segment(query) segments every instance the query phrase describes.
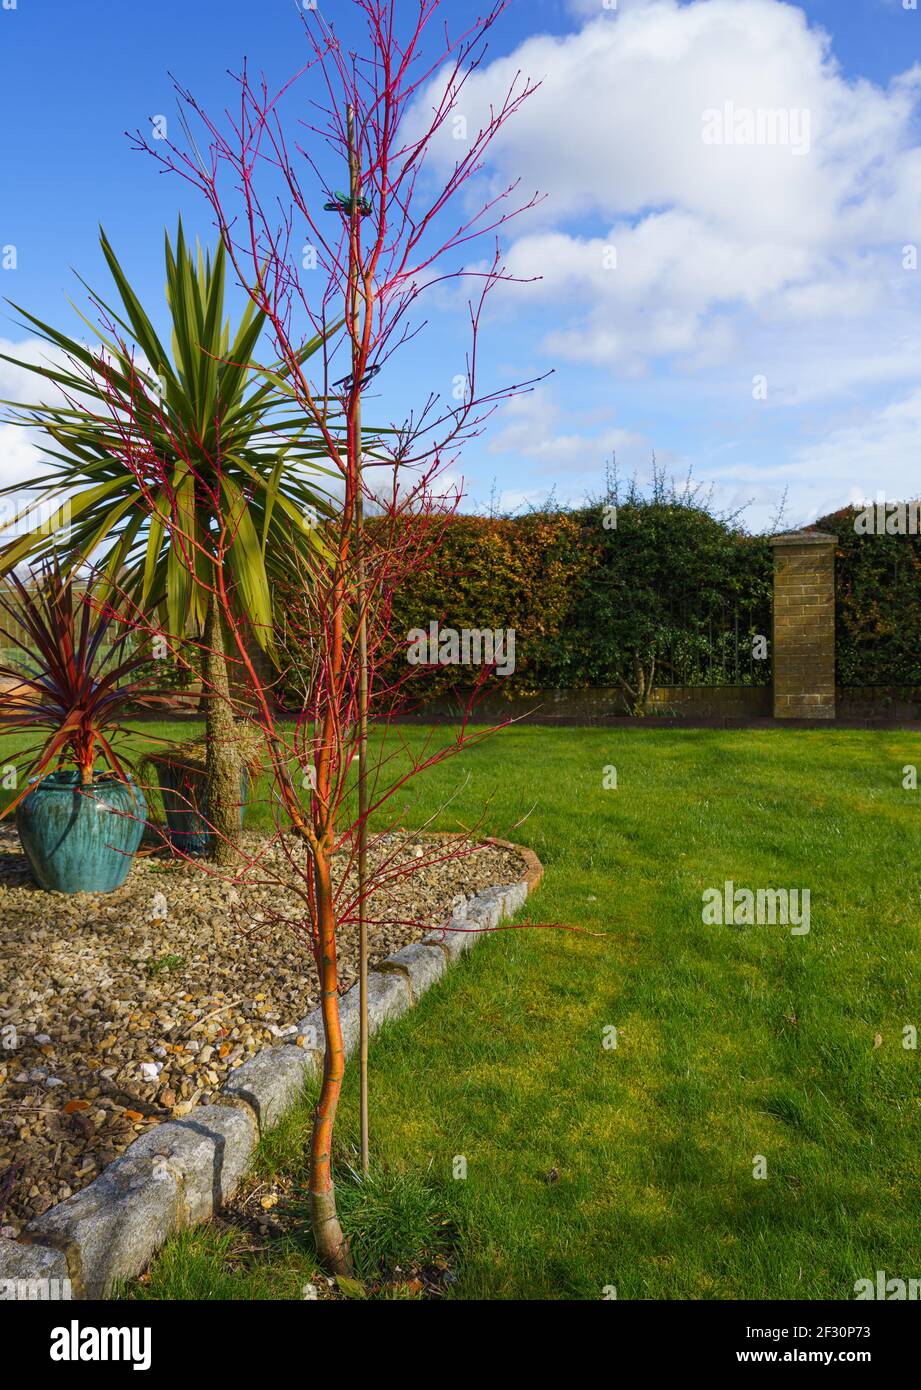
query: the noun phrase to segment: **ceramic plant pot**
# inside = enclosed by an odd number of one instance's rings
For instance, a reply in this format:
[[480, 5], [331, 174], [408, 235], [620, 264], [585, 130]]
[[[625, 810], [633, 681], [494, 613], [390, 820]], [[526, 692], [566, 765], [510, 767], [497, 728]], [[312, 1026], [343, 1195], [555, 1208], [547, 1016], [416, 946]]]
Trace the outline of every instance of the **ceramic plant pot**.
[[67, 893], [112, 891], [124, 883], [142, 836], [147, 810], [143, 794], [133, 781], [123, 782], [112, 775], [99, 777], [90, 785], [82, 786], [77, 771], [57, 771], [39, 779], [15, 811], [19, 838], [36, 880], [43, 889]]

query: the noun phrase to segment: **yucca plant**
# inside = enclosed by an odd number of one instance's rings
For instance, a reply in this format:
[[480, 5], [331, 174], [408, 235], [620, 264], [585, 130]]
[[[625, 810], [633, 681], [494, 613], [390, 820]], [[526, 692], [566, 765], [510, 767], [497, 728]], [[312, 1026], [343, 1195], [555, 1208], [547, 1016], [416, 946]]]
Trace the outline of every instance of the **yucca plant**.
[[72, 576], [65, 577], [54, 561], [29, 584], [11, 575], [12, 596], [0, 595], [0, 610], [10, 622], [0, 628], [0, 636], [19, 656], [15, 665], [0, 665], [0, 677], [14, 682], [15, 692], [0, 707], [0, 728], [45, 735], [23, 753], [27, 770], [20, 791], [3, 813], [7, 816], [30, 790], [29, 779], [38, 780], [48, 771], [72, 763], [78, 771], [81, 786], [89, 787], [100, 772], [107, 772], [127, 784], [130, 776], [116, 747], [128, 731], [122, 721], [129, 708], [155, 704], [156, 696], [148, 681], [136, 676], [146, 664], [145, 656], [128, 651], [129, 629], [118, 622], [112, 609], [98, 605], [92, 579], [78, 592]]
[[[327, 454], [304, 430], [303, 415], [292, 415], [286, 383], [291, 364], [259, 368], [256, 354], [267, 320], [249, 301], [233, 334], [225, 315], [226, 254], [222, 243], [213, 257], [188, 247], [180, 221], [174, 249], [166, 236], [166, 295], [171, 318], [171, 352], [161, 341], [102, 231], [100, 243], [121, 302], [118, 310], [90, 291], [99, 324], [81, 316], [101, 345], [92, 349], [14, 305], [26, 326], [65, 357], [65, 363], [31, 364], [1, 355], [59, 388], [65, 403], [13, 407], [7, 419], [40, 432], [50, 471], [35, 480], [40, 495], [8, 527], [13, 533], [5, 545], [0, 532], [0, 575], [59, 551], [66, 539], [65, 573], [83, 560], [102, 554], [103, 581], [147, 610], [156, 609], [173, 640], [189, 634], [201, 640], [209, 763], [209, 811], [216, 857], [230, 859], [239, 830], [239, 766], [227, 696], [229, 683], [222, 628], [208, 573], [215, 515], [234, 519], [234, 542], [228, 553], [228, 584], [257, 644], [271, 652], [273, 564], [284, 565], [291, 546], [316, 544], [315, 518], [327, 506], [318, 459]], [[319, 335], [301, 349], [302, 362], [323, 345]], [[31, 525], [29, 513], [42, 515], [41, 524]]]

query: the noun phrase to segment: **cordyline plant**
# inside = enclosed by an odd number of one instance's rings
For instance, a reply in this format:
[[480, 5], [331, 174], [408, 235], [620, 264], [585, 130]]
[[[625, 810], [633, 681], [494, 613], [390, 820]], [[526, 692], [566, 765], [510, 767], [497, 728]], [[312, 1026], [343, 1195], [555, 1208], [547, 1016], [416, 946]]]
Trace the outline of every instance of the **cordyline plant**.
[[[137, 676], [148, 660], [127, 647], [130, 632], [110, 606], [95, 607], [92, 578], [77, 590], [73, 576], [64, 577], [54, 561], [27, 584], [14, 573], [9, 582], [15, 596], [0, 596], [0, 608], [10, 623], [0, 631], [9, 647], [22, 653], [19, 664], [0, 666], [0, 677], [11, 684], [0, 710], [0, 728], [48, 735], [26, 751], [25, 758], [34, 779], [69, 761], [75, 763], [83, 787], [93, 784], [97, 762], [124, 782], [129, 780], [116, 746], [127, 731], [121, 722], [129, 709], [156, 703], [148, 680]], [[3, 814], [9, 814], [31, 789], [27, 780]]]
[[[272, 558], [281, 564], [292, 544], [311, 544], [311, 517], [326, 496], [321, 481], [325, 449], [305, 431], [302, 413], [292, 411], [283, 385], [288, 365], [280, 361], [260, 380], [252, 369], [267, 321], [250, 300], [233, 332], [226, 309], [226, 248], [219, 242], [214, 256], [187, 244], [181, 220], [174, 243], [165, 236], [165, 277], [170, 338], [163, 342], [103, 232], [99, 241], [120, 301], [115, 307], [90, 290], [97, 321], [83, 320], [100, 341], [91, 348], [13, 305], [55, 355], [51, 362], [15, 363], [58, 387], [59, 402], [12, 408], [11, 422], [36, 430], [49, 471], [34, 481], [40, 495], [0, 531], [0, 574], [55, 554], [66, 574], [88, 559], [100, 567], [99, 598], [115, 580], [143, 606], [158, 608], [168, 629], [206, 637], [208, 688], [220, 691], [227, 685], [221, 627], [204, 585], [194, 583], [190, 560], [200, 572], [212, 563], [207, 541], [214, 522], [213, 496], [225, 512], [237, 512], [237, 542], [230, 560], [236, 592], [256, 645], [270, 647]], [[225, 702], [213, 696], [205, 701], [209, 802], [221, 835], [214, 838], [215, 852], [225, 857], [239, 827], [240, 764]], [[127, 461], [134, 442], [157, 458], [159, 472], [169, 485], [145, 486], [152, 474]], [[167, 524], [170, 504], [178, 505], [197, 543], [193, 553]], [[299, 346], [300, 365], [322, 345], [316, 334]], [[201, 486], [213, 478], [220, 459], [219, 488]], [[17, 492], [16, 484], [0, 490], [0, 496]]]
[[[489, 193], [475, 211], [465, 197], [460, 215], [444, 226], [451, 204], [482, 167], [488, 144], [533, 89], [519, 77], [487, 113], [445, 177], [429, 166], [433, 145], [453, 124], [469, 73], [482, 61], [487, 36], [506, 7], [504, 0], [455, 38], [436, 25], [439, 0], [399, 4], [407, 27], [398, 31], [394, 2], [354, 0], [368, 40], [363, 54], [348, 53], [316, 10], [303, 19], [309, 61], [274, 95], [245, 68], [237, 80], [236, 114], [210, 119], [187, 90], [179, 88], [186, 147], [137, 137], [137, 144], [204, 193], [241, 286], [271, 327], [291, 402], [325, 448], [325, 463], [339, 479], [337, 512], [323, 529], [324, 547], [296, 557], [298, 601], [288, 611], [313, 656], [291, 733], [259, 678], [240, 630], [229, 566], [213, 565], [213, 593], [231, 631], [236, 680], [246, 683], [271, 762], [274, 805], [308, 858], [286, 851], [304, 929], [317, 964], [325, 1040], [324, 1070], [311, 1141], [310, 1209], [318, 1254], [330, 1270], [349, 1268], [349, 1250], [337, 1216], [331, 1166], [332, 1136], [345, 1064], [338, 995], [337, 934], [345, 922], [357, 921], [362, 938], [362, 997], [366, 998], [368, 903], [377, 887], [413, 867], [369, 865], [369, 821], [409, 778], [478, 739], [465, 718], [447, 744], [408, 756], [409, 772], [395, 772], [386, 739], [376, 737], [369, 757], [366, 722], [377, 714], [388, 728], [406, 683], [381, 677], [406, 635], [390, 631], [390, 597], [437, 545], [439, 526], [456, 501], [445, 497], [440, 476], [499, 403], [531, 382], [484, 394], [477, 386], [477, 347], [486, 296], [509, 277], [501, 261], [497, 229], [537, 199], [516, 200], [515, 185]], [[425, 288], [461, 278], [472, 286], [462, 399], [445, 407], [431, 394], [416, 412], [377, 435], [369, 457], [362, 445], [362, 399], [369, 381], [382, 386], [392, 351], [418, 331], [409, 318]], [[323, 343], [323, 379], [309, 377], [302, 344], [319, 336]], [[226, 561], [237, 541], [235, 517], [226, 514], [213, 544]], [[495, 244], [485, 261], [467, 265], [458, 258], [488, 233]], [[335, 878], [333, 855], [357, 867], [357, 885]], [[308, 118], [289, 124], [289, 110], [306, 84]], [[345, 439], [331, 426], [331, 404], [345, 419]], [[362, 525], [366, 502], [379, 513], [372, 532]], [[245, 871], [266, 874], [267, 855], [250, 860]], [[457, 855], [454, 845], [433, 852], [436, 859]], [[437, 33], [433, 53], [424, 53], [423, 40]], [[362, 1023], [361, 1055], [366, 1058], [368, 1028]], [[170, 527], [182, 533], [182, 517], [175, 510]], [[196, 584], [212, 584], [210, 576], [195, 571]]]

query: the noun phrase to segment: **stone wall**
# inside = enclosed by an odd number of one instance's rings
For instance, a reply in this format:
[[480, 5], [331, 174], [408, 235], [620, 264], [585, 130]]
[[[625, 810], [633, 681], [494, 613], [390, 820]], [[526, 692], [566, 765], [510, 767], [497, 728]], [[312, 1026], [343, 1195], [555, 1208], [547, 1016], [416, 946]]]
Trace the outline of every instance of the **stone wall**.
[[873, 719], [921, 721], [921, 687], [870, 686], [866, 687], [837, 688], [837, 714], [840, 719]]
[[[603, 724], [632, 715], [623, 693], [618, 687], [597, 687], [581, 689], [550, 689], [537, 692], [532, 697], [520, 697], [510, 700], [493, 695], [478, 702], [473, 718], [475, 723], [501, 723], [511, 719], [537, 724], [565, 726]], [[653, 722], [665, 722], [674, 717], [708, 719], [736, 718], [741, 719], [769, 718], [771, 714], [771, 686], [713, 686], [709, 687], [658, 687], [651, 690], [646, 717]], [[459, 705], [446, 700], [427, 703], [410, 716], [402, 716], [405, 722], [433, 723], [458, 718]]]
[[652, 690], [649, 705], [649, 712], [654, 715], [710, 719], [732, 718], [737, 719], [749, 719], [770, 718], [772, 711], [772, 690], [770, 686], [738, 686], [689, 687], [662, 687]]
[[[471, 722], [479, 724], [499, 724], [511, 719], [547, 726], [604, 726], [620, 721], [630, 715], [622, 693], [614, 687], [577, 690], [545, 690], [528, 699], [505, 700], [494, 698], [479, 702]], [[774, 716], [772, 686], [721, 686], [717, 687], [657, 687], [651, 693], [644, 722], [651, 727], [666, 726], [673, 722], [744, 724], [771, 720]], [[836, 719], [855, 722], [896, 721], [921, 721], [921, 687], [870, 687], [836, 689]], [[400, 722], [441, 723], [457, 719], [458, 708], [443, 700], [422, 707], [412, 715], [402, 715]], [[815, 719], [830, 716], [812, 713], [800, 717]]]

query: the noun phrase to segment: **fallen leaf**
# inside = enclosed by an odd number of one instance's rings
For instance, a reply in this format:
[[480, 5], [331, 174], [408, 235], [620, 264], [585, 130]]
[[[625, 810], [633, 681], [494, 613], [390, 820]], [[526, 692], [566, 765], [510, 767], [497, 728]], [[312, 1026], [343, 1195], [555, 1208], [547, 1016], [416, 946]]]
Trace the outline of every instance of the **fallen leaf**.
[[63, 1108], [64, 1114], [72, 1114], [84, 1111], [90, 1108], [90, 1102], [85, 1100], [77, 1099], [72, 1099], [66, 1103]]
[[881, 1033], [877, 1032], [874, 1038], [874, 1049], [878, 1048], [883, 1044], [883, 1039]]
[[131, 1109], [125, 1109], [123, 1113], [126, 1118], [133, 1123], [138, 1123], [143, 1121], [144, 1117], [141, 1113]]
[[367, 1293], [363, 1285], [357, 1280], [338, 1275], [336, 1281], [340, 1291], [348, 1298], [363, 1299], [367, 1299]]

